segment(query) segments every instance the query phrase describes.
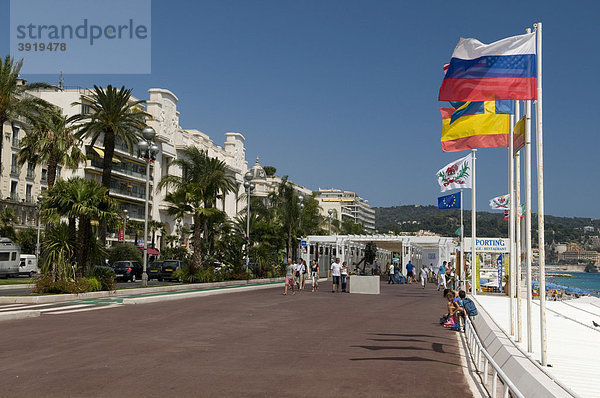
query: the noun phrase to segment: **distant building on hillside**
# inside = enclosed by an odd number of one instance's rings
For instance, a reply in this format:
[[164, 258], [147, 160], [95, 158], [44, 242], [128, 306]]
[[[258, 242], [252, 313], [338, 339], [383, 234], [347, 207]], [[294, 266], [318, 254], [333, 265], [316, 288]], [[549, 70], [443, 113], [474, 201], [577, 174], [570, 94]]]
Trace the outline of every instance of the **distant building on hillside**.
[[558, 255], [559, 261], [563, 261], [567, 263], [578, 262], [580, 261], [594, 264], [595, 265], [600, 265], [600, 253], [596, 251], [587, 251], [580, 250], [576, 251], [566, 251]]

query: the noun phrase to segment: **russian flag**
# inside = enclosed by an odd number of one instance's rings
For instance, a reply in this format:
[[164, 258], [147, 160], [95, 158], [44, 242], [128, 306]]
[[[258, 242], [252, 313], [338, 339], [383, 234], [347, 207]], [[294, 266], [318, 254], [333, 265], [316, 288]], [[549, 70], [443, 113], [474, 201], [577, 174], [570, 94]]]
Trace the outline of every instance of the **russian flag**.
[[490, 44], [484, 44], [473, 38], [461, 38], [453, 53], [449, 66], [439, 92], [439, 101], [479, 101], [502, 100], [536, 100], [536, 59], [535, 32], [506, 38]]

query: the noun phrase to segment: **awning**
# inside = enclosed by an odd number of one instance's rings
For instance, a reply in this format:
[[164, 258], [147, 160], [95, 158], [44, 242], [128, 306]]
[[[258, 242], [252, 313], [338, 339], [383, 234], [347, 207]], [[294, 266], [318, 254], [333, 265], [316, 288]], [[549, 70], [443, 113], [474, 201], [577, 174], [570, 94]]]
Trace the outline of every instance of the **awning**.
[[[105, 155], [103, 150], [99, 148], [93, 147], [92, 148], [103, 160]], [[117, 158], [113, 156], [112, 162], [115, 163], [121, 163], [121, 161]]]
[[[148, 255], [151, 256], [156, 256], [160, 255], [160, 251], [154, 248], [147, 247]], [[143, 251], [145, 249], [142, 247], [138, 248]]]

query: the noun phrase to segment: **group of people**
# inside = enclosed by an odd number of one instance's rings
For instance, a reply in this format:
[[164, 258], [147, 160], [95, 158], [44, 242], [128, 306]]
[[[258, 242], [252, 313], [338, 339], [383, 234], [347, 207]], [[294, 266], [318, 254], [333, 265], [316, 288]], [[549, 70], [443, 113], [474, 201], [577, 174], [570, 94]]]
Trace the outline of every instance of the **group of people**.
[[[288, 289], [291, 289], [292, 295], [296, 294], [295, 290], [302, 291], [305, 287], [307, 276], [311, 277], [312, 288], [312, 292], [318, 291], [319, 285], [319, 275], [320, 269], [317, 260], [312, 260], [310, 267], [307, 267], [306, 261], [302, 259], [298, 259], [296, 263], [293, 262], [292, 258], [288, 258], [286, 268], [286, 275], [283, 295], [288, 295]], [[347, 285], [349, 270], [346, 260], [340, 264], [340, 258], [336, 258], [332, 264], [328, 275], [332, 277], [332, 293], [339, 292], [341, 286], [342, 292], [349, 292]]]
[[[405, 279], [400, 266], [393, 263], [388, 263], [387, 266], [388, 280], [388, 284], [402, 283], [407, 284], [417, 283], [417, 270], [410, 260], [406, 266], [407, 274]], [[427, 267], [423, 264], [421, 268], [418, 272], [418, 277], [423, 289], [424, 289], [429, 278], [429, 271]]]
[[440, 320], [440, 323], [446, 328], [457, 331], [461, 331], [461, 320], [462, 322], [462, 330], [464, 331], [467, 316], [471, 317], [477, 315], [477, 310], [475, 304], [471, 299], [466, 297], [466, 293], [463, 289], [458, 292], [446, 288], [443, 292], [444, 297], [447, 301], [447, 311]]

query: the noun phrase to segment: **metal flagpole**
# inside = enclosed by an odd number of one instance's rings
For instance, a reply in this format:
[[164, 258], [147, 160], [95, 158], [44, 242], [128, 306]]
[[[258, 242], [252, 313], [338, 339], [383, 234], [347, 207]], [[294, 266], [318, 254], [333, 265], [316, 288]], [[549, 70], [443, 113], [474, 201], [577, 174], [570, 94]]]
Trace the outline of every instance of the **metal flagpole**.
[[464, 244], [464, 234], [463, 211], [463, 191], [461, 188], [460, 193], [460, 199], [461, 203], [460, 214], [460, 228], [461, 262], [461, 277], [463, 288], [466, 292], [466, 269], [464, 251], [465, 251]]
[[[516, 310], [517, 328], [516, 341], [521, 342], [522, 340], [522, 297], [521, 286], [522, 282], [521, 273], [521, 223], [520, 219], [521, 211], [521, 191], [520, 187], [521, 181], [520, 175], [521, 171], [520, 162], [520, 150], [515, 155], [515, 205], [516, 211], [514, 215], [516, 225], [515, 228], [515, 254], [516, 270], [515, 274], [516, 284], [516, 293], [517, 301]], [[520, 102], [515, 100], [515, 118], [518, 122], [520, 118]]]
[[514, 189], [514, 156], [513, 152], [514, 146], [514, 131], [515, 119], [514, 115], [510, 115], [509, 148], [508, 147], [509, 157], [509, 216], [509, 251], [510, 255], [509, 260], [509, 288], [510, 324], [510, 332], [511, 336], [515, 336], [515, 322], [514, 311], [515, 307], [514, 296], [515, 278], [514, 239], [514, 204], [515, 200]]
[[472, 221], [471, 219], [472, 226], [472, 230], [471, 251], [472, 255], [471, 260], [471, 293], [476, 296], [476, 280], [477, 282], [476, 273], [476, 217], [476, 153], [477, 149], [472, 149]]
[[[531, 241], [531, 178], [531, 100], [526, 100], [525, 103], [526, 112], [525, 129], [525, 192], [525, 248], [527, 295], [527, 352], [532, 353], [532, 283], [531, 262], [532, 258]], [[531, 34], [531, 29], [527, 28], [526, 32]]]
[[536, 112], [536, 146], [537, 168], [538, 221], [539, 279], [540, 316], [541, 350], [541, 362], [542, 366], [547, 366], [547, 342], [546, 319], [546, 309], [545, 270], [544, 211], [543, 163], [543, 140], [542, 95], [542, 23], [539, 22], [533, 25], [536, 30], [537, 48], [537, 89]]

